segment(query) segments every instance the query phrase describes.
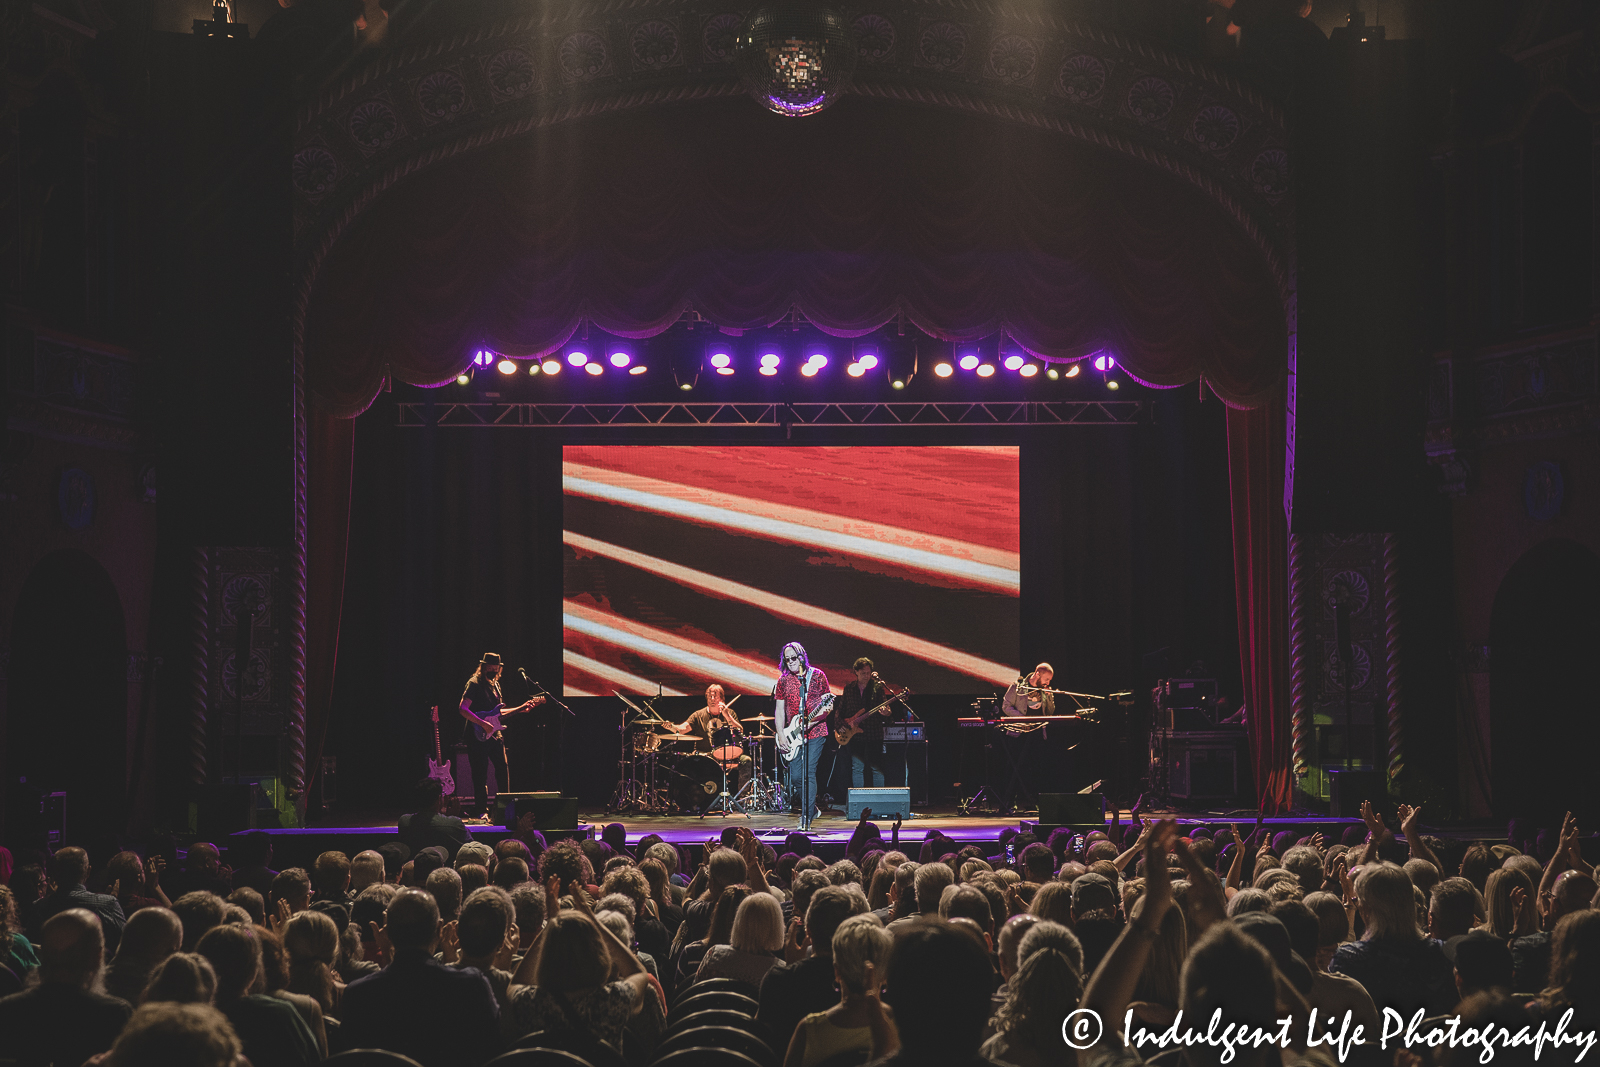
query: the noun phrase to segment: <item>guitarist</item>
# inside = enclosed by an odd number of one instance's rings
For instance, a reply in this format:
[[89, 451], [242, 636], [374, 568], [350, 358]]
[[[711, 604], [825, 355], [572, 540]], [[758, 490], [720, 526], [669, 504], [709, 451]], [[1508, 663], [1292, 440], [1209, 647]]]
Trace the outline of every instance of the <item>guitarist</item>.
[[[487, 766], [492, 763], [499, 789], [506, 789], [509, 782], [502, 728], [485, 720], [500, 708], [503, 702], [499, 679], [503, 669], [501, 657], [494, 652], [486, 652], [465, 686], [459, 708], [461, 715], [469, 727], [464, 733], [474, 785], [475, 814], [483, 815], [488, 813], [487, 782]], [[535, 696], [516, 708], [505, 709], [501, 714], [506, 715], [528, 711], [544, 701], [544, 696]], [[471, 727], [477, 727], [487, 735], [481, 742]]]
[[783, 646], [780, 675], [774, 687], [775, 709], [775, 728], [781, 736], [796, 718], [801, 740], [783, 756], [787, 760], [785, 790], [792, 803], [798, 800], [799, 832], [808, 832], [816, 813], [816, 778], [823, 747], [829, 735], [828, 712], [832, 702], [830, 685], [824, 672], [810, 665], [805, 649], [796, 641]]
[[[881, 712], [867, 716], [860, 724], [861, 732], [855, 735], [846, 746], [851, 762], [851, 786], [858, 788], [865, 786], [880, 787], [887, 785], [886, 772], [888, 760], [883, 739], [883, 728], [886, 721], [897, 721], [904, 718], [904, 710], [897, 704]], [[881, 705], [889, 696], [885, 684], [875, 673], [872, 661], [866, 657], [860, 657], [853, 664], [855, 680], [847, 684], [834, 709], [834, 729], [838, 729], [859, 712]], [[897, 768], [896, 779], [901, 777], [901, 769]]]

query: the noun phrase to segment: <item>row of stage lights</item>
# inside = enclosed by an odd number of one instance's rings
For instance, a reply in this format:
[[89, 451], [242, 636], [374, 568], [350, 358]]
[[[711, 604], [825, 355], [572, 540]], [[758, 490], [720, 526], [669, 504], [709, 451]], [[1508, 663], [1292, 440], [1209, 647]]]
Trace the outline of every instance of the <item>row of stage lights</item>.
[[[572, 346], [562, 357], [548, 356], [540, 360], [519, 361], [482, 348], [473, 354], [473, 367], [486, 370], [492, 366], [503, 376], [518, 375], [526, 361], [528, 374], [554, 376], [561, 373], [564, 365], [593, 377], [604, 375], [607, 363], [617, 371], [636, 377], [647, 373], [647, 365], [634, 361], [633, 353], [616, 346], [604, 360], [592, 358], [587, 346]], [[933, 365], [933, 374], [942, 379], [952, 378], [958, 371], [975, 373], [980, 378], [993, 378], [1001, 367], [1026, 379], [1042, 374], [1050, 380], [1078, 378], [1082, 363], [1071, 363], [1063, 370], [1028, 359], [1017, 352], [1006, 355], [997, 362], [989, 361], [969, 350], [953, 360], [941, 359]], [[882, 365], [876, 351], [858, 349], [844, 369], [849, 376], [858, 379]], [[705, 359], [718, 376], [730, 377], [736, 374], [733, 354], [727, 347], [711, 346]], [[759, 354], [756, 371], [764, 377], [777, 376], [784, 358], [775, 348], [767, 347]], [[801, 376], [813, 378], [830, 364], [829, 354], [814, 348], [799, 367]], [[1102, 352], [1091, 360], [1095, 370], [1107, 375], [1116, 365], [1115, 358]], [[470, 383], [473, 373], [470, 369], [459, 374], [456, 381], [463, 386]], [[903, 389], [908, 376], [896, 375], [891, 380], [892, 388]], [[1114, 391], [1120, 387], [1117, 380], [1107, 378], [1106, 387]], [[682, 381], [679, 388], [689, 391], [693, 384]]]

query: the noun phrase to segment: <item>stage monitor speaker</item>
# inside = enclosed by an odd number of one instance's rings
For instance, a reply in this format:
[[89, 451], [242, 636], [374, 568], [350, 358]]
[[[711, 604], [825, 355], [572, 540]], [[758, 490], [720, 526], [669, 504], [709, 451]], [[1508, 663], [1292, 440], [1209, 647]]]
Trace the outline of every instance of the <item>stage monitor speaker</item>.
[[1098, 793], [1039, 793], [1038, 798], [1039, 823], [1050, 825], [1105, 824], [1105, 797]]
[[570, 830], [578, 827], [578, 797], [564, 797], [556, 792], [529, 792], [525, 793], [502, 793], [497, 796], [494, 803], [494, 822], [509, 828], [514, 828], [520, 812], [530, 810], [535, 814], [535, 827], [541, 831], [555, 829]]
[[911, 818], [910, 789], [902, 787], [870, 787], [866, 788], [850, 788], [847, 797], [847, 818], [853, 821], [860, 820], [863, 809], [870, 809], [874, 820], [891, 819], [897, 816], [903, 819]]
[[1350, 770], [1337, 769], [1328, 771], [1329, 785], [1330, 815], [1341, 818], [1360, 818], [1362, 801], [1371, 800], [1375, 807], [1382, 807], [1388, 796], [1384, 772], [1372, 770]]

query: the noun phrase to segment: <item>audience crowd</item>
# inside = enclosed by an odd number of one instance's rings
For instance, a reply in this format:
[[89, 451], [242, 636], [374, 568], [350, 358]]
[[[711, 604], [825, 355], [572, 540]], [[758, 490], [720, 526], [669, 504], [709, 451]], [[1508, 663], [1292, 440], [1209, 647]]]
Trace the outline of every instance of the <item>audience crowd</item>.
[[[71, 846], [17, 866], [0, 854], [0, 1063], [61, 1066], [294, 1067], [358, 1049], [392, 1050], [426, 1067], [477, 1067], [512, 1049], [562, 1049], [591, 1066], [844, 1067], [851, 1064], [1071, 1065], [1316, 1063], [1392, 1067], [1465, 1064], [1479, 1049], [1377, 1046], [1387, 1008], [1425, 1035], [1447, 1026], [1552, 1027], [1570, 1012], [1567, 1033], [1600, 1030], [1600, 900], [1575, 822], [1496, 845], [1470, 844], [1422, 834], [1416, 809], [1398, 806], [1398, 837], [1372, 808], [1339, 835], [1154, 822], [1093, 832], [1003, 833], [997, 845], [960, 845], [936, 830], [902, 849], [898, 821], [888, 842], [866, 814], [840, 860], [826, 862], [806, 835], [790, 834], [781, 853], [739, 825], [692, 849], [648, 835], [630, 847], [619, 823], [594, 840], [550, 842], [527, 824], [490, 846], [429, 818], [411, 821], [408, 839], [353, 856], [326, 851], [307, 869], [274, 870], [267, 834], [242, 835], [227, 853], [198, 841], [185, 854], [118, 852], [95, 868], [85, 850]], [[1184, 1021], [1201, 1030], [1219, 1008], [1226, 1020], [1277, 1032], [1276, 1019], [1313, 1013], [1337, 1034], [1346, 1012], [1370, 1039], [1347, 1050], [1307, 1041], [1303, 1026], [1290, 1028], [1288, 1046], [1154, 1048], [1136, 1040]], [[1062, 1022], [1084, 1008], [1104, 1024], [1069, 1045]], [[1531, 1047], [1497, 1049], [1499, 1062], [1534, 1062]], [[1579, 1049], [1544, 1048], [1542, 1059], [1572, 1063]]]

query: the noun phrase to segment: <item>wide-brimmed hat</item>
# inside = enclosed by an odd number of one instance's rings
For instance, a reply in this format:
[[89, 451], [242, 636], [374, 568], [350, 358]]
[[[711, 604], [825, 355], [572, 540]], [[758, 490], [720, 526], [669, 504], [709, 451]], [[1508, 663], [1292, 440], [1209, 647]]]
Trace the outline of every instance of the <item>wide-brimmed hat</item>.
[[502, 661], [499, 654], [492, 652], [485, 652], [480, 661], [481, 665], [502, 665]]

